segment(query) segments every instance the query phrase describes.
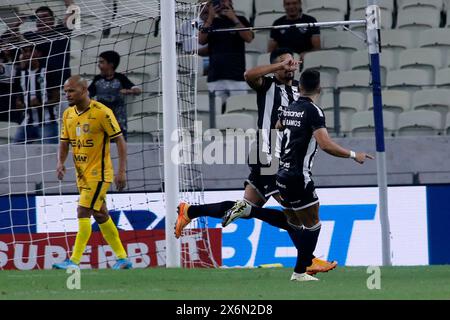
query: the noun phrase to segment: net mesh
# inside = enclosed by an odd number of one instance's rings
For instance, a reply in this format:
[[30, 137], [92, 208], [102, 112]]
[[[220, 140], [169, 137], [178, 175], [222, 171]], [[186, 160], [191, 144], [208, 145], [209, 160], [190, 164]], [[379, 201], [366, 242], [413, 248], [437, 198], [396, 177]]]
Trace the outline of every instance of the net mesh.
[[[69, 75], [79, 74], [91, 82], [98, 73], [99, 53], [112, 50], [120, 54], [120, 63], [116, 71], [126, 75], [141, 94], [122, 94], [116, 97], [106, 95], [93, 97], [114, 109], [118, 98], [126, 107], [126, 113], [116, 116], [127, 135], [128, 149], [127, 185], [125, 193], [108, 193], [107, 204], [111, 216], [121, 232], [121, 238], [136, 267], [165, 265], [163, 156], [164, 138], [162, 133], [161, 40], [159, 1], [143, 0], [78, 0], [73, 5], [71, 1], [20, 1], [8, 0], [0, 5], [0, 67], [1, 98], [0, 140], [0, 251], [7, 252], [0, 256], [0, 269], [21, 269], [46, 268], [70, 255], [77, 230], [76, 208], [78, 199], [74, 167], [70, 158], [66, 163], [67, 171], [64, 181], [58, 181], [55, 174], [60, 117], [68, 105], [62, 90], [62, 85]], [[178, 63], [177, 81], [173, 87], [178, 96], [178, 135], [183, 156], [194, 157], [202, 148], [195, 138], [197, 70], [201, 67], [197, 53], [197, 33], [193, 23], [198, 17], [200, 5], [176, 1], [177, 56]], [[186, 231], [182, 240], [182, 264], [186, 267], [215, 267], [217, 263], [212, 251], [206, 220], [197, 219]], [[191, 162], [181, 162], [179, 169], [180, 198], [194, 204], [203, 203], [203, 183], [200, 168]], [[114, 263], [112, 252], [100, 235], [94, 235], [82, 261], [84, 267], [105, 267]], [[50, 31], [35, 31], [44, 24], [49, 24], [47, 17], [34, 13], [42, 5], [52, 9], [56, 22]], [[112, 145], [113, 161], [117, 167], [117, 152]], [[100, 230], [93, 219], [93, 232]]]

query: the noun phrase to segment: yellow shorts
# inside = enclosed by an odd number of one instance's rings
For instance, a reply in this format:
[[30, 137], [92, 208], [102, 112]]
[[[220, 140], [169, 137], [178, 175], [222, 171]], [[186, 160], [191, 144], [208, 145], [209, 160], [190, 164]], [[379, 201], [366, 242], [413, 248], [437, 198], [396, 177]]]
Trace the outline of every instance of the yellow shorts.
[[79, 206], [95, 210], [99, 212], [103, 204], [106, 200], [106, 194], [109, 188], [111, 183], [108, 182], [88, 181], [87, 182], [83, 181], [84, 182], [78, 181], [78, 187], [80, 195], [79, 202]]

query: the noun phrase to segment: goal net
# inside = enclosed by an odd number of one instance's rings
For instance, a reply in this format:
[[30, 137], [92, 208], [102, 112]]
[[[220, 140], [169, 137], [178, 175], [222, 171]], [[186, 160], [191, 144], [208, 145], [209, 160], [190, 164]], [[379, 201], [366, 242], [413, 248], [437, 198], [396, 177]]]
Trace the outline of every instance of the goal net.
[[[0, 269], [47, 269], [71, 255], [78, 227], [77, 214], [78, 194], [73, 163], [70, 154], [66, 163], [67, 170], [64, 181], [58, 181], [55, 172], [61, 115], [68, 106], [62, 87], [68, 76], [78, 74], [89, 81], [91, 98], [100, 101], [112, 109], [127, 137], [128, 147], [127, 186], [124, 192], [119, 193], [109, 190], [106, 200], [110, 215], [118, 228], [125, 248], [135, 267], [165, 266], [165, 229], [175, 226], [165, 225], [164, 172], [164, 147], [163, 124], [161, 54], [160, 2], [155, 0], [59, 0], [41, 1], [5, 0], [0, 7]], [[197, 34], [194, 23], [199, 15], [200, 4], [176, 1], [177, 80], [171, 89], [177, 91], [178, 108], [176, 114], [179, 129], [177, 134], [183, 154], [197, 152], [201, 146], [196, 144], [195, 139], [181, 139], [184, 134], [194, 135], [196, 120], [196, 89], [197, 71], [203, 67], [197, 53]], [[215, 267], [220, 265], [221, 254], [220, 231], [208, 228], [206, 220], [196, 219], [181, 239], [181, 261], [183, 267]], [[96, 222], [92, 218], [93, 232], [80, 264], [81, 268], [106, 268], [114, 265], [115, 259], [111, 249], [102, 237]], [[190, 203], [202, 203], [203, 189], [202, 175], [198, 166], [191, 163], [181, 163], [179, 167], [179, 193], [181, 199]], [[113, 76], [103, 70], [100, 55], [113, 50], [121, 57]], [[111, 142], [111, 155], [117, 169], [117, 153], [115, 144]]]

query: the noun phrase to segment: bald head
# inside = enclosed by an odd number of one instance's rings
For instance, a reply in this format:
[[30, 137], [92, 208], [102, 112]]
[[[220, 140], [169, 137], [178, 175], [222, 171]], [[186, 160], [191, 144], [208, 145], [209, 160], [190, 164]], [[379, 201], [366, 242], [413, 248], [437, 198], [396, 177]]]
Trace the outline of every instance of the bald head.
[[78, 105], [76, 106], [84, 105], [89, 102], [88, 86], [88, 82], [84, 78], [79, 75], [74, 75], [67, 79], [64, 85], [64, 90], [68, 101], [70, 106]]
[[67, 84], [73, 86], [79, 86], [83, 88], [88, 88], [88, 83], [86, 79], [79, 75], [74, 75], [72, 76], [66, 80], [65, 85]]

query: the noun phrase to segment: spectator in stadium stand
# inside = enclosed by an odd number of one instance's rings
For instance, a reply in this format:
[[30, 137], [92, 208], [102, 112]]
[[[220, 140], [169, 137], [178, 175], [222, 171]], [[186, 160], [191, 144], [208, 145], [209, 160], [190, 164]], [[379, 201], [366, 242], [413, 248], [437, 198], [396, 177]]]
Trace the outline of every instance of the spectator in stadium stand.
[[245, 43], [250, 43], [254, 37], [253, 32], [249, 31], [209, 33], [207, 29], [239, 28], [251, 26], [249, 22], [244, 16], [237, 16], [233, 8], [233, 4], [231, 0], [208, 1], [208, 16], [199, 35], [199, 43], [202, 45], [208, 44], [209, 55], [208, 82], [208, 90], [218, 96], [222, 98], [222, 112], [224, 112], [225, 102], [230, 95], [245, 94], [249, 88], [244, 79], [244, 73], [246, 69], [245, 60]]
[[18, 59], [18, 55], [19, 51], [16, 47], [24, 40], [19, 31], [19, 27], [21, 23], [18, 18], [11, 17], [7, 20], [11, 22], [7, 24], [8, 29], [0, 36], [0, 121], [11, 122], [15, 122], [19, 123], [21, 119], [21, 111], [16, 111], [16, 100], [18, 92], [20, 92], [20, 87], [16, 87], [16, 82], [14, 81], [16, 73], [15, 67], [15, 63]]
[[[42, 67], [46, 67], [47, 71], [55, 74], [55, 78], [60, 77], [59, 85], [61, 86], [61, 95], [62, 93], [62, 86], [66, 80], [70, 77], [71, 73], [70, 66], [70, 39], [72, 32], [71, 28], [68, 28], [67, 22], [71, 15], [66, 13], [62, 22], [56, 23], [56, 18], [52, 8], [45, 6], [41, 6], [35, 10], [36, 30], [24, 33], [24, 37], [31, 42], [36, 42], [37, 47], [42, 54]], [[67, 7], [73, 4], [73, 0], [64, 0]]]
[[[300, 56], [300, 61], [304, 61], [304, 55], [308, 52], [321, 49], [320, 30], [319, 26], [312, 28], [305, 28], [271, 29], [269, 44], [268, 45], [268, 51], [271, 52], [277, 48], [282, 47], [291, 49], [294, 53], [298, 53]], [[286, 15], [274, 21], [273, 26], [284, 25], [288, 25], [302, 23], [314, 23], [318, 21], [313, 17], [302, 13], [302, 0], [283, 0]]]
[[16, 71], [15, 86], [21, 90], [16, 102], [16, 108], [24, 110], [21, 125], [18, 129], [14, 141], [16, 143], [58, 143], [59, 130], [58, 127], [58, 106], [60, 99], [60, 90], [58, 86], [60, 79], [47, 71], [45, 67], [41, 64], [42, 53], [35, 46], [29, 46], [21, 49], [21, 53], [19, 58], [20, 62]]
[[100, 74], [96, 76], [88, 88], [89, 93], [91, 98], [96, 97], [96, 100], [110, 108], [113, 112], [120, 126], [122, 132], [125, 139], [127, 138], [127, 111], [124, 96], [129, 95], [138, 95], [142, 93], [142, 90], [132, 82], [129, 79], [126, 75], [116, 72], [116, 70], [120, 63], [120, 55], [114, 51], [104, 51], [99, 56], [98, 65], [100, 72]]

